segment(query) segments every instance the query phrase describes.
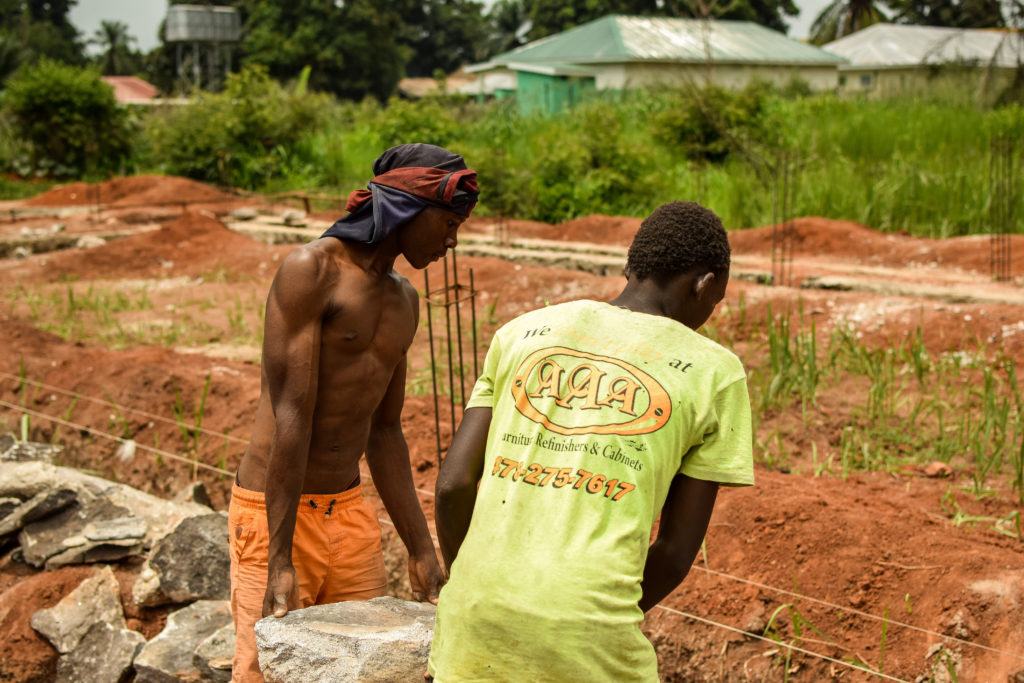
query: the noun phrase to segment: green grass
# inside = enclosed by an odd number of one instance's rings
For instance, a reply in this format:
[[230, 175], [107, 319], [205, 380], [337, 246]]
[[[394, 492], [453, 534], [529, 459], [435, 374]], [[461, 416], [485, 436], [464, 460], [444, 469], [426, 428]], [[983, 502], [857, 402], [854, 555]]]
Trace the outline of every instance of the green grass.
[[[305, 132], [287, 153], [286, 174], [263, 185], [262, 190], [320, 189], [341, 196], [366, 182], [374, 157], [395, 139], [418, 139], [454, 147], [479, 171], [482, 190], [480, 212], [555, 222], [593, 213], [644, 216], [660, 203], [676, 199], [699, 199], [717, 211], [730, 229], [770, 223], [772, 216], [769, 187], [758, 176], [748, 154], [735, 152], [719, 163], [694, 164], [659, 136], [658, 117], [682, 96], [678, 93], [635, 92], [623, 97], [604, 97], [557, 116], [521, 116], [503, 104], [403, 104], [400, 123], [388, 109], [348, 108], [317, 129]], [[782, 122], [803, 159], [795, 190], [794, 213], [857, 221], [884, 230], [936, 237], [988, 232], [991, 191], [989, 179], [989, 137], [994, 128], [1018, 125], [1011, 120], [1024, 117], [1020, 109], [997, 111], [962, 105], [910, 100], [867, 101], [842, 99], [827, 95], [790, 100], [774, 94], [769, 99], [775, 120]], [[421, 118], [440, 117], [446, 122], [423, 130]]]
[[27, 198], [43, 192], [51, 188], [55, 183], [47, 180], [27, 180], [12, 175], [0, 174], [0, 200], [14, 200]]
[[[844, 476], [860, 471], [898, 471], [908, 466], [940, 461], [967, 475], [965, 488], [976, 498], [985, 498], [1004, 485], [1024, 505], [1024, 408], [1015, 361], [981, 347], [970, 353], [930, 354], [924, 347], [922, 330], [913, 331], [899, 346], [878, 348], [862, 342], [853, 330], [841, 326], [834, 329], [823, 348], [818, 348], [814, 323], [805, 323], [800, 314], [773, 314], [769, 309], [761, 327], [750, 330], [746, 340], [765, 350], [764, 361], [751, 369], [749, 384], [755, 423], [762, 426], [755, 448], [758, 460], [766, 466], [787, 471], [792, 468], [794, 446], [787, 422], [777, 420], [800, 405], [803, 428], [811, 427], [822, 418], [815, 411], [820, 393], [842, 391], [852, 398], [830, 445], [809, 444], [809, 463], [815, 476], [832, 473]], [[1004, 518], [999, 529], [1010, 529], [1017, 521]]]

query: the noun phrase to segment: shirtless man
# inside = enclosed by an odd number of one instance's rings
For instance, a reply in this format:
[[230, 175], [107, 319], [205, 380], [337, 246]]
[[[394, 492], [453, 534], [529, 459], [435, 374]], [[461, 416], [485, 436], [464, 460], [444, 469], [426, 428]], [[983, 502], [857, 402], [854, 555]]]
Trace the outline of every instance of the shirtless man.
[[361, 495], [359, 461], [365, 452], [375, 487], [409, 553], [410, 582], [417, 599], [435, 601], [444, 579], [414, 487], [400, 419], [404, 400], [407, 352], [418, 325], [418, 294], [411, 284], [392, 269], [400, 254], [415, 268], [423, 269], [457, 245], [456, 232], [474, 206], [477, 194], [476, 177], [459, 156], [432, 145], [412, 144], [392, 148], [376, 160], [370, 189], [353, 192], [346, 207], [350, 212], [319, 239], [292, 252], [280, 266], [267, 301], [261, 391], [251, 443], [238, 468], [229, 511], [231, 555], [231, 597], [237, 644], [233, 667], [233, 681], [261, 681], [253, 625], [264, 615], [284, 616], [289, 609], [383, 595], [386, 582], [379, 525], [372, 507]]

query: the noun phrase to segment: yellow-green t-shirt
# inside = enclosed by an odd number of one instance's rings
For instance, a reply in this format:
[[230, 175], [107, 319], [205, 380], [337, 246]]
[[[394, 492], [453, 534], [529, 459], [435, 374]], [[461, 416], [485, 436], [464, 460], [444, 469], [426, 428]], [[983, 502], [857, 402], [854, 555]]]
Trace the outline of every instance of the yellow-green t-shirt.
[[592, 301], [576, 301], [530, 312], [503, 326], [495, 335], [468, 406], [493, 408], [484, 468], [468, 533], [440, 596], [429, 668], [438, 683], [477, 681], [656, 681], [658, 665], [653, 647], [640, 630], [643, 615], [638, 605], [652, 526], [662, 508], [672, 479], [679, 473], [731, 485], [753, 485], [751, 417], [744, 370], [736, 355], [675, 321]]

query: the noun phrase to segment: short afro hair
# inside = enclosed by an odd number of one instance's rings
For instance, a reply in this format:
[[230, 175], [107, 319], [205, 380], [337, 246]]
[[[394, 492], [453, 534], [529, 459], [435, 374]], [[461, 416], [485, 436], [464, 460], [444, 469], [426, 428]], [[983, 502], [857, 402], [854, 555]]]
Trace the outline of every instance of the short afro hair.
[[642, 280], [653, 278], [660, 283], [679, 274], [700, 268], [719, 273], [729, 270], [731, 250], [726, 232], [720, 219], [714, 212], [694, 202], [675, 201], [662, 205], [643, 221], [628, 251], [626, 270], [627, 277]]

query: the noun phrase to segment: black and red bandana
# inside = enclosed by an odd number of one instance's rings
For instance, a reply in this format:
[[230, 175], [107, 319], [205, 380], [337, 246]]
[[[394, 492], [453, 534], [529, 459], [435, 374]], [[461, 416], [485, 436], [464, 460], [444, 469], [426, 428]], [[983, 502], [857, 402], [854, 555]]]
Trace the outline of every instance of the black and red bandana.
[[372, 245], [380, 242], [398, 228], [407, 223], [426, 207], [435, 206], [468, 217], [477, 201], [479, 193], [475, 171], [467, 168], [462, 157], [437, 146], [424, 144], [407, 144], [389, 149], [377, 159], [374, 165], [375, 176], [368, 184], [368, 188], [351, 192], [346, 205], [349, 215], [337, 221], [323, 235]]

